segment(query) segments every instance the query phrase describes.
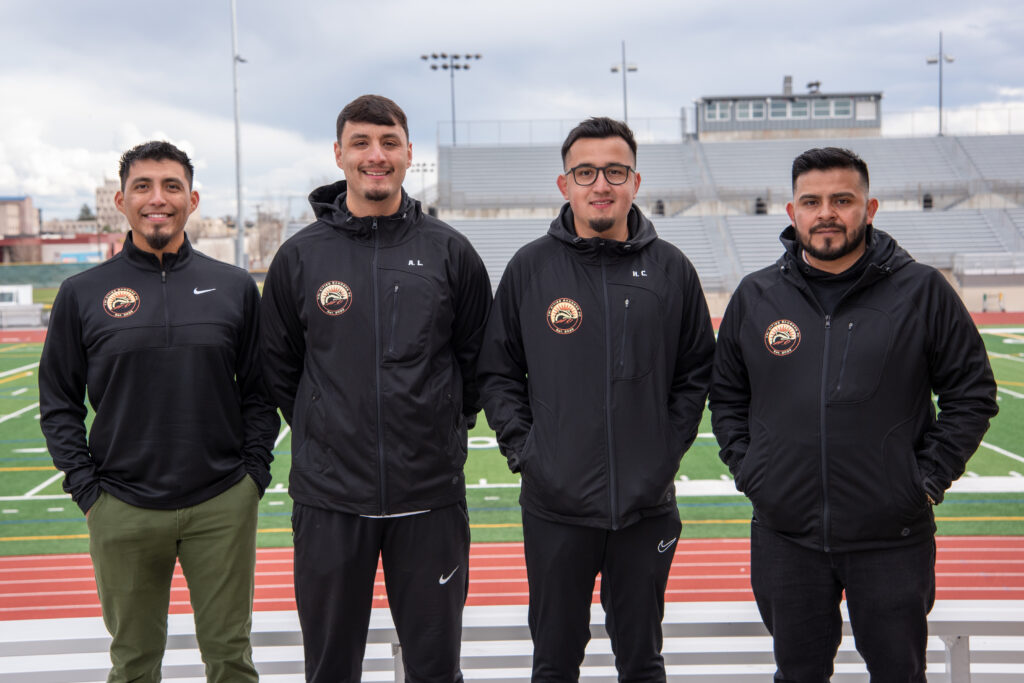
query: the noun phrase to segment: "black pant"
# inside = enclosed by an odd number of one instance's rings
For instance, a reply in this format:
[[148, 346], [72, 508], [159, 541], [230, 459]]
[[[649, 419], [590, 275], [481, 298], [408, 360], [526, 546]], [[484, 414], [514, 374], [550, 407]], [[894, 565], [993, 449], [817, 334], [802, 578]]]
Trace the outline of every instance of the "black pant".
[[751, 583], [764, 624], [773, 635], [776, 666], [775, 681], [790, 683], [826, 683], [833, 672], [834, 660], [842, 635], [840, 605], [844, 588], [856, 647], [865, 661], [872, 683], [925, 683], [927, 619], [935, 598], [935, 538], [913, 545], [887, 549], [839, 553], [815, 551], [796, 544], [754, 523], [751, 528]]
[[532, 681], [577, 681], [586, 646], [590, 638], [589, 621], [595, 577], [601, 572], [601, 603], [606, 613], [605, 626], [609, 634], [620, 681], [665, 681], [664, 661], [661, 655], [665, 589], [681, 526], [678, 510], [644, 519], [624, 529], [615, 531], [553, 522], [523, 512], [524, 543], [529, 586], [529, 624], [534, 645]]
[[296, 504], [293, 513], [295, 594], [304, 647], [306, 680], [312, 683], [359, 682], [370, 617], [378, 557], [382, 557], [388, 601], [403, 652], [407, 682], [450, 683], [463, 680], [460, 668], [462, 614], [468, 592], [469, 532], [468, 514], [463, 503], [420, 514], [382, 519], [368, 518]]

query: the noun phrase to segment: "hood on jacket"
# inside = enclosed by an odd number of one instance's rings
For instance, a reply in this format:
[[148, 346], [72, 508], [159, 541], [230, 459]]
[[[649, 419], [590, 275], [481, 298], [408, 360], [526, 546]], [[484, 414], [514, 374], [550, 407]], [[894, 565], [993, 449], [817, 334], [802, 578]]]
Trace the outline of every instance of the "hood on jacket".
[[570, 205], [567, 201], [562, 207], [558, 216], [552, 221], [547, 234], [581, 251], [594, 251], [602, 244], [618, 253], [623, 254], [634, 253], [642, 249], [658, 237], [653, 224], [634, 204], [627, 215], [629, 238], [623, 242], [598, 238], [582, 238], [577, 235], [574, 226], [574, 216]]
[[[869, 224], [866, 229], [865, 241], [868, 274], [891, 274], [914, 261], [913, 257], [900, 246], [893, 237]], [[799, 271], [798, 265], [802, 262], [799, 243], [794, 225], [790, 225], [782, 231], [779, 238], [785, 249], [784, 254], [778, 259], [777, 264], [784, 272]]]
[[[342, 180], [334, 183], [316, 188], [309, 194], [309, 202], [317, 219], [337, 229], [345, 232], [354, 238], [370, 239], [373, 219], [383, 219], [386, 226], [393, 226], [400, 229], [417, 222], [423, 213], [420, 202], [409, 196], [403, 188], [399, 210], [393, 215], [381, 217], [355, 217], [349, 211], [346, 204], [347, 182]], [[407, 223], [406, 218], [412, 218]]]

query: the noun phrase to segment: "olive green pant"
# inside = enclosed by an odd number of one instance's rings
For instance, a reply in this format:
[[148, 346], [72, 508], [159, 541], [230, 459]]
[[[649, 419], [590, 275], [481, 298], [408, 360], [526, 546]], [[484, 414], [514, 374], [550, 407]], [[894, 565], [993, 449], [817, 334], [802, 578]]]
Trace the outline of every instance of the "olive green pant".
[[155, 510], [130, 506], [104, 491], [89, 511], [90, 551], [105, 624], [112, 637], [110, 652], [112, 667], [107, 683], [145, 683], [161, 681], [161, 664], [166, 644], [171, 583], [176, 559], [180, 562], [189, 590], [199, 647], [209, 682], [246, 682], [259, 680], [252, 661], [250, 637], [254, 585], [256, 521], [259, 496], [255, 482], [247, 475], [238, 484], [206, 502], [176, 510]]

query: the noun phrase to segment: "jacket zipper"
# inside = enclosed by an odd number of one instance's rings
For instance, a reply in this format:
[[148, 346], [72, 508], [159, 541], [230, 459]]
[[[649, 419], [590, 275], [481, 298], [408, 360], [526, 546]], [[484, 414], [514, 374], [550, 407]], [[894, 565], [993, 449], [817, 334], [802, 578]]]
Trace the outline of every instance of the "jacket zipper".
[[630, 305], [630, 299], [626, 298], [624, 301], [624, 305], [623, 328], [619, 365], [620, 372], [624, 373], [624, 366], [626, 355], [626, 348], [628, 324], [628, 317]]
[[394, 340], [396, 331], [399, 296], [399, 283], [396, 281], [393, 286], [393, 294], [394, 292], [389, 343], [388, 353], [393, 355], [395, 346]]
[[836, 394], [841, 390], [848, 354], [851, 344], [853, 331], [855, 324], [853, 321], [848, 324], [848, 332], [845, 345], [840, 368], [838, 375], [838, 379], [836, 389]]
[[605, 257], [601, 254], [601, 269], [603, 285], [604, 305], [606, 324], [606, 427], [607, 441], [610, 513], [610, 521], [612, 530], [618, 530], [617, 491], [617, 481], [615, 465], [612, 420], [612, 378], [613, 370], [611, 308], [609, 302], [608, 285], [606, 272]]
[[383, 419], [382, 396], [381, 345], [380, 306], [378, 276], [379, 235], [377, 218], [374, 216], [371, 228], [374, 236], [374, 251], [372, 269], [374, 307], [375, 357], [377, 420], [377, 440], [379, 479], [379, 506], [381, 515], [387, 515], [385, 455], [383, 445]]
[[170, 340], [170, 319], [167, 301], [167, 290], [166, 286], [167, 278], [167, 273], [162, 262], [161, 264], [161, 278], [163, 301], [163, 305], [165, 328], [165, 346], [169, 347], [171, 343]]
[[830, 552], [830, 506], [828, 492], [827, 436], [826, 431], [826, 420], [828, 397], [828, 363], [830, 346], [831, 326], [832, 320], [831, 315], [825, 315], [825, 322], [821, 385], [820, 416], [821, 462], [823, 517], [823, 524], [822, 535], [824, 552]]

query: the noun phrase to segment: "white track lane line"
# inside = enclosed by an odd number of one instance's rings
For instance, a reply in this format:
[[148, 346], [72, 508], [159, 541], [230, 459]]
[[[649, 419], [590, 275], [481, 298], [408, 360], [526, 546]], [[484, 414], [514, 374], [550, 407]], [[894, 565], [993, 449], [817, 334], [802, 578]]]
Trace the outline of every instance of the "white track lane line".
[[1021, 462], [1024, 462], [1024, 457], [1018, 455], [994, 445], [988, 443], [983, 440], [980, 445], [1007, 457], [1014, 459]]
[[0, 423], [2, 423], [19, 416], [32, 410], [39, 407], [39, 403], [36, 402], [26, 407], [9, 414], [0, 417]]

